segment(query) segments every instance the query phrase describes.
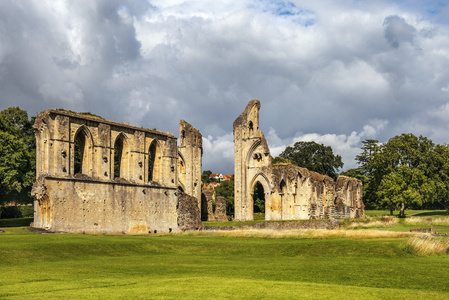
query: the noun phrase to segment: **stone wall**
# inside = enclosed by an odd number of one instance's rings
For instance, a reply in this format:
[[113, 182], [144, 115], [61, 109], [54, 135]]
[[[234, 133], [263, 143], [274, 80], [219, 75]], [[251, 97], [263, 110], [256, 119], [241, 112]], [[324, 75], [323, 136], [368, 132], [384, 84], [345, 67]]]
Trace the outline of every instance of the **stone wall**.
[[198, 203], [197, 199], [184, 193], [182, 193], [179, 198], [179, 201], [177, 207], [177, 217], [178, 215], [177, 222], [178, 227], [181, 231], [194, 230], [198, 230], [202, 228], [202, 224], [200, 216], [200, 211], [197, 203]]
[[[224, 197], [220, 196], [216, 197], [215, 195], [215, 191], [211, 189], [205, 189], [202, 193], [201, 220], [206, 221], [227, 221], [226, 208], [226, 201]], [[215, 210], [214, 212], [213, 205], [215, 202]]]
[[178, 149], [178, 175], [179, 173], [178, 187], [187, 194], [196, 198], [199, 209], [201, 209], [201, 179], [202, 157], [202, 136], [200, 132], [191, 125], [185, 121], [181, 119], [179, 129], [179, 135], [180, 139]]
[[[35, 198], [34, 227], [57, 232], [123, 234], [136, 234], [179, 231], [177, 206], [179, 206], [178, 175], [178, 159], [179, 155], [176, 138], [170, 134], [106, 120], [96, 116], [79, 114], [57, 110], [48, 110], [39, 114], [34, 125], [36, 136], [36, 158], [37, 180], [33, 187], [32, 193]], [[201, 170], [201, 155], [193, 161], [185, 161], [190, 170]], [[195, 180], [190, 180], [184, 185], [192, 197], [196, 194], [194, 187]], [[80, 165], [75, 164], [75, 155], [79, 155]], [[201, 142], [196, 141], [196, 148], [201, 149]], [[200, 136], [199, 132], [195, 132], [196, 137]], [[199, 201], [195, 199], [197, 209]]]

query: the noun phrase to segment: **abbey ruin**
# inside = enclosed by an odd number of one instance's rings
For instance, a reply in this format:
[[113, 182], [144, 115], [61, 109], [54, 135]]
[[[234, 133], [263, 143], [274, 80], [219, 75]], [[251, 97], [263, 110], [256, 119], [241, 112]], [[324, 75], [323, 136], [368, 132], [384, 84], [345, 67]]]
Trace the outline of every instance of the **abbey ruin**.
[[251, 100], [243, 112], [233, 123], [234, 141], [234, 175], [235, 187], [234, 191], [235, 207], [235, 220], [253, 220], [254, 205], [253, 200], [254, 187], [258, 181], [263, 187], [265, 198], [265, 220], [317, 219], [340, 218], [352, 218], [364, 216], [364, 206], [361, 199], [363, 188], [361, 180], [339, 175], [336, 183], [330, 177], [316, 173], [300, 167], [289, 164], [272, 165], [272, 159], [265, 136], [259, 129], [259, 111], [261, 106], [259, 100]]
[[[184, 120], [180, 122], [181, 145], [177, 147], [177, 139], [171, 134], [118, 123], [93, 116], [76, 114], [57, 110], [48, 110], [39, 114], [35, 121], [37, 180], [33, 187], [32, 193], [35, 198], [34, 227], [60, 232], [122, 234], [137, 234], [178, 231], [182, 229], [192, 229], [201, 227], [199, 215], [200, 208], [197, 200], [201, 192], [201, 171], [202, 137], [200, 133]], [[79, 155], [80, 166], [75, 165], [75, 155]]]
[[[36, 181], [31, 192], [35, 199], [33, 227], [59, 232], [98, 234], [143, 234], [197, 229], [201, 227], [201, 218], [208, 220], [226, 220], [226, 203], [223, 197], [217, 197], [216, 210], [212, 211], [212, 195], [201, 192], [202, 144], [202, 134], [183, 119], [179, 123], [179, 140], [172, 134], [119, 123], [88, 114], [80, 114], [59, 110], [46, 110], [38, 115], [35, 121], [36, 147]], [[273, 165], [269, 149], [263, 133], [259, 129], [259, 118], [260, 102], [253, 99], [234, 123], [235, 162], [235, 220], [252, 220], [254, 207], [252, 194], [257, 181], [263, 186], [265, 197], [265, 220], [319, 219], [358, 217], [365, 215], [362, 200], [362, 183], [357, 179], [341, 176], [335, 181], [331, 178], [296, 166], [283, 164]]]

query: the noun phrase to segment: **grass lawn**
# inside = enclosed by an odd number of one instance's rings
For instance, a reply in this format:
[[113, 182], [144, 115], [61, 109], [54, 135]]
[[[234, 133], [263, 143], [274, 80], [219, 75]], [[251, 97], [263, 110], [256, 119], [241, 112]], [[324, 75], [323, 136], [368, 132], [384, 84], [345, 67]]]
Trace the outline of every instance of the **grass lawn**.
[[408, 238], [343, 238], [339, 237], [317, 238], [302, 236], [275, 238], [201, 234], [130, 236], [83, 235], [67, 234], [39, 234], [26, 231], [21, 227], [4, 227], [5, 232], [0, 234], [0, 298], [13, 299], [94, 298], [230, 299], [294, 299], [298, 298], [319, 299], [420, 299], [449, 299], [449, 255], [420, 256], [413, 254], [406, 245]]
[[[426, 216], [443, 215], [447, 216], [444, 210], [405, 210], [405, 215], [408, 216], [415, 215], [422, 216]], [[390, 215], [390, 211], [388, 210], [365, 210], [365, 215], [368, 216], [375, 216]], [[395, 216], [399, 216], [399, 210], [395, 211], [393, 211], [393, 215]]]

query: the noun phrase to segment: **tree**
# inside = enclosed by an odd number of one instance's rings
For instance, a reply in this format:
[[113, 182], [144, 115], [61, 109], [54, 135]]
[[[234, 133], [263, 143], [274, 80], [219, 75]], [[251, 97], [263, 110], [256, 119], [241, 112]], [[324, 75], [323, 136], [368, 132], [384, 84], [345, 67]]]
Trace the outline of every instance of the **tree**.
[[316, 143], [317, 142], [296, 142], [293, 147], [289, 146], [280, 154], [281, 158], [291, 161], [295, 165], [297, 165], [318, 173], [327, 175], [331, 177], [335, 180], [337, 177], [338, 170], [344, 166], [340, 155], [334, 155], [331, 147]]
[[445, 209], [447, 214], [449, 214], [449, 145], [446, 144], [442, 145], [436, 145], [433, 152], [431, 159], [432, 164], [428, 168], [429, 173], [428, 176], [431, 180], [432, 186], [434, 203], [442, 205]]
[[227, 215], [233, 215], [234, 213], [234, 176], [232, 176], [230, 180], [223, 181], [219, 186], [215, 187], [215, 189], [216, 197], [221, 196], [225, 198], [226, 202], [226, 209]]
[[435, 184], [432, 179], [434, 173], [437, 168], [433, 161], [435, 145], [431, 140], [422, 136], [418, 137], [410, 133], [396, 136], [390, 139], [387, 143], [380, 145], [377, 140], [369, 140], [363, 141], [362, 153], [355, 158], [359, 164], [359, 168], [352, 170], [347, 170], [353, 173], [358, 173], [364, 184], [364, 193], [363, 200], [368, 207], [378, 205], [389, 208], [392, 215], [394, 209], [400, 208], [400, 216], [405, 216], [404, 210], [407, 205], [422, 206], [424, 203], [432, 201], [435, 190]]
[[201, 179], [203, 183], [208, 183], [212, 182], [211, 177], [210, 179], [210, 175], [213, 173], [209, 170], [204, 170], [202, 174]]
[[28, 199], [30, 199], [28, 194], [35, 179], [35, 140], [32, 126], [34, 122], [34, 117], [30, 122], [26, 112], [17, 107], [11, 107], [0, 112], [0, 198], [1, 203], [10, 200], [15, 200], [16, 204], [18, 199], [23, 198], [25, 190]]

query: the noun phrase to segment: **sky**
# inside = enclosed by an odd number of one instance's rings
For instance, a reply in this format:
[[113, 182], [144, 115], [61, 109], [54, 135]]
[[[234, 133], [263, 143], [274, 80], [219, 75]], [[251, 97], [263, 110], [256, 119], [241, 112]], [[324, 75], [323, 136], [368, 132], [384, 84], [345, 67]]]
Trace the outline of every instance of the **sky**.
[[222, 1], [142, 0], [76, 0], [59, 1], [43, 0], [1, 0], [0, 5], [0, 110], [14, 105], [26, 110], [31, 118], [47, 108], [60, 108], [81, 112], [90, 112], [111, 120], [173, 133], [179, 136], [179, 119], [185, 119], [203, 134], [203, 169], [226, 174], [233, 174], [233, 122], [253, 98], [261, 100], [260, 127], [266, 136], [273, 158], [298, 141], [314, 141], [332, 147], [334, 153], [342, 156], [345, 169], [357, 167], [354, 157], [360, 153], [361, 141], [372, 138], [384, 143], [396, 135], [407, 133], [425, 136], [440, 144], [449, 142], [449, 1], [320, 0], [316, 1], [226, 0]]

